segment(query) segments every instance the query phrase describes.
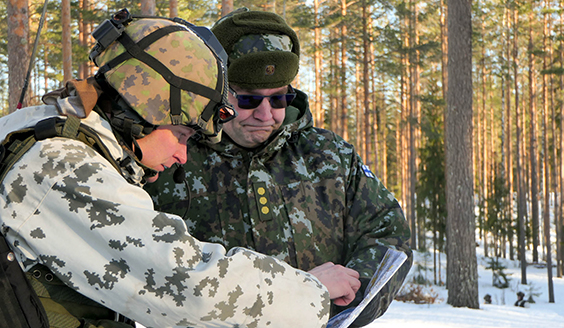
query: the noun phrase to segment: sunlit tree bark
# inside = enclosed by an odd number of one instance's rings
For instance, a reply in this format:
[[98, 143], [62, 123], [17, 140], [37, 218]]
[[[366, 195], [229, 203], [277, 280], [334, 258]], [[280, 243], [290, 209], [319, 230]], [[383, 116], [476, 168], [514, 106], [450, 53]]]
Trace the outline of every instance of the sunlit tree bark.
[[519, 76], [518, 69], [519, 65], [518, 36], [518, 9], [512, 9], [513, 29], [513, 39], [512, 62], [514, 87], [515, 123], [516, 132], [515, 141], [515, 157], [516, 169], [515, 171], [517, 187], [517, 211], [518, 233], [519, 257], [521, 268], [521, 284], [527, 285], [526, 268], [527, 266], [525, 248], [525, 222], [526, 209], [525, 186], [523, 164], [523, 154], [521, 149], [522, 137], [522, 126], [523, 124], [520, 109], [520, 102], [519, 97], [520, 93], [519, 84]]
[[72, 50], [71, 27], [71, 15], [70, 0], [62, 0], [62, 10], [61, 14], [62, 26], [62, 42], [63, 64], [63, 74], [64, 72], [63, 82], [69, 81], [73, 78], [72, 63]]
[[233, 0], [222, 0], [221, 3], [221, 15], [222, 17], [228, 14], [234, 10], [233, 6]]
[[[558, 259], [560, 262], [560, 273], [559, 277], [562, 277], [564, 270], [564, 220], [562, 207], [563, 203], [564, 187], [564, 183], [562, 175], [564, 172], [564, 130], [561, 122], [560, 130], [560, 161], [558, 179], [560, 194], [557, 205], [560, 209], [558, 213], [556, 226], [559, 227], [558, 235], [559, 249]], [[560, 75], [560, 84], [559, 82], [560, 92], [558, 98], [560, 105], [560, 123], [564, 117], [564, 96], [562, 90], [564, 90], [564, 73]], [[564, 72], [564, 38], [559, 38], [558, 60], [560, 65], [561, 72]], [[560, 1], [560, 27], [559, 31], [561, 36], [564, 35], [564, 2]]]
[[[8, 114], [16, 110], [24, 84], [29, 63], [28, 44], [29, 23], [28, 0], [8, 0], [7, 4], [8, 30], [8, 63], [9, 89]], [[26, 94], [21, 104], [21, 108], [27, 106], [29, 101], [29, 94]]]
[[156, 11], [156, 4], [155, 0], [142, 0], [140, 1], [141, 9], [141, 14], [144, 15], [155, 15]]
[[373, 157], [368, 154], [372, 153], [372, 139], [373, 137], [377, 139], [377, 133], [369, 133], [372, 126], [371, 121], [373, 109], [370, 101], [371, 97], [370, 93], [374, 92], [370, 86], [371, 79], [370, 76], [370, 67], [369, 63], [370, 53], [369, 21], [370, 9], [366, 0], [362, 0], [362, 5], [362, 73], [363, 91], [362, 98], [363, 102], [361, 108], [364, 116], [361, 122], [361, 133], [358, 135], [361, 136], [363, 148], [362, 147], [363, 156], [368, 166], [374, 168], [375, 166], [372, 161]]
[[513, 142], [512, 128], [514, 119], [511, 113], [511, 78], [509, 70], [511, 54], [510, 47], [510, 27], [511, 23], [510, 16], [510, 11], [506, 8], [504, 11], [504, 32], [505, 36], [504, 40], [505, 54], [505, 68], [504, 73], [505, 81], [505, 96], [504, 94], [506, 117], [506, 134], [507, 138], [506, 149], [506, 175], [507, 173], [506, 179], [509, 192], [508, 199], [508, 215], [509, 221], [507, 227], [508, 231], [509, 257], [512, 261], [515, 255], [513, 237], [514, 237], [513, 220], [513, 196], [514, 185], [513, 162], [514, 157], [513, 150], [514, 149]]
[[472, 147], [472, 29], [470, 0], [450, 0], [448, 8], [448, 74], [449, 80], [446, 122], [445, 122], [447, 202], [448, 213], [447, 218], [447, 274], [448, 304], [457, 307], [479, 308], [478, 295], [478, 283], [475, 238], [475, 223], [473, 199]]
[[530, 140], [529, 145], [530, 149], [529, 153], [530, 167], [530, 187], [532, 213], [531, 217], [532, 227], [532, 239], [533, 243], [532, 248], [533, 262], [538, 262], [539, 230], [538, 185], [537, 152], [537, 131], [536, 122], [537, 118], [536, 101], [536, 77], [534, 65], [534, 50], [532, 24], [534, 20], [532, 10], [530, 16], [528, 53], [529, 57], [529, 110], [530, 130], [529, 134]]
[[[542, 129], [544, 132], [542, 139], [544, 159], [541, 161], [544, 169], [543, 208], [543, 230], [544, 242], [546, 249], [547, 277], [549, 298], [550, 303], [555, 303], [554, 293], [552, 255], [552, 250], [550, 228], [550, 184], [551, 176], [549, 172], [550, 168], [548, 157], [549, 152], [548, 141], [548, 127], [547, 123], [548, 119], [548, 75], [543, 73], [542, 80], [542, 106], [543, 114]], [[543, 16], [543, 43], [542, 47], [544, 54], [542, 61], [543, 72], [546, 72], [547, 68], [548, 54], [550, 54], [547, 47], [547, 38], [549, 31], [549, 24], [551, 24], [546, 13]], [[548, 5], [546, 0], [542, 2], [544, 6]]]
[[[178, 0], [169, 0], [169, 17], [174, 18], [174, 17], [178, 17]], [[222, 8], [223, 10], [223, 6], [222, 4]]]
[[323, 128], [325, 125], [324, 123], [325, 117], [322, 105], [322, 91], [321, 87], [322, 75], [322, 65], [323, 55], [321, 45], [321, 31], [319, 15], [319, 8], [320, 0], [314, 0], [314, 51], [313, 55], [314, 59], [315, 87], [313, 101], [313, 114], [315, 118], [315, 126]]
[[341, 131], [340, 135], [346, 140], [349, 140], [348, 121], [348, 103], [347, 101], [349, 96], [347, 88], [347, 62], [348, 58], [347, 51], [347, 39], [348, 41], [346, 20], [347, 16], [347, 0], [340, 0], [342, 21], [340, 25], [340, 60], [339, 65], [340, 69], [339, 72], [340, 84], [339, 89], [340, 93], [339, 97], [340, 107], [339, 124], [341, 127]]

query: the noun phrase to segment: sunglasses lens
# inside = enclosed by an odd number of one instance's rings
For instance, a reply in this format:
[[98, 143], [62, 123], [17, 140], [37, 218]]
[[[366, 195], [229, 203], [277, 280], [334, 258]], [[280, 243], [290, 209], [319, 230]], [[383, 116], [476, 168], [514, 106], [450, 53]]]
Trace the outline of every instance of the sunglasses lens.
[[253, 109], [259, 106], [262, 101], [264, 97], [260, 96], [246, 95], [239, 95], [237, 96], [238, 102], [238, 107], [242, 108], [243, 109]]
[[294, 94], [285, 94], [283, 95], [272, 95], [270, 98], [270, 103], [273, 108], [286, 108], [293, 100], [295, 96]]
[[230, 89], [232, 94], [237, 98], [237, 104], [240, 109], [255, 109], [260, 105], [264, 98], [268, 98], [270, 104], [272, 108], [285, 108], [293, 101], [297, 94], [292, 92], [295, 91], [290, 87], [290, 93], [278, 95], [265, 96], [257, 95], [239, 95], [232, 89]]

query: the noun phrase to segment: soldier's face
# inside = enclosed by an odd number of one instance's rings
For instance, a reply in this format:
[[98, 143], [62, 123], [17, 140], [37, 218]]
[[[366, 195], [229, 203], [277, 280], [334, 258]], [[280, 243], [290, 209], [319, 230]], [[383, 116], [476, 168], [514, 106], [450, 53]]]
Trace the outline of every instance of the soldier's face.
[[[186, 126], [178, 125], [163, 125], [154, 130], [146, 136], [137, 140], [139, 146], [143, 154], [141, 163], [159, 172], [171, 167], [174, 163], [184, 164], [187, 159], [187, 142], [190, 137], [195, 134], [195, 130]], [[148, 182], [153, 182], [157, 180], [158, 175], [149, 179]]]
[[[231, 121], [223, 125], [223, 131], [229, 135], [238, 145], [248, 148], [255, 148], [264, 142], [280, 127], [284, 120], [285, 116], [285, 108], [273, 108], [269, 101], [269, 98], [263, 98], [259, 105], [255, 108], [251, 109], [246, 109], [239, 107], [237, 98], [231, 93], [229, 93], [229, 101], [235, 107], [238, 112], [238, 116]], [[245, 90], [233, 85], [232, 88], [238, 95], [253, 95], [266, 96], [283, 94], [287, 93], [288, 87], [284, 86], [279, 88], [265, 89]]]

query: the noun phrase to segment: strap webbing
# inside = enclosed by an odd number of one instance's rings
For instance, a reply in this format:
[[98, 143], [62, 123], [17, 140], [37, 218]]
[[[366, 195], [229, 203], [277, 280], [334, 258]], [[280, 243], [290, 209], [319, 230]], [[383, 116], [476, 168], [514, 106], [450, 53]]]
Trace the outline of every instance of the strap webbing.
[[192, 92], [205, 97], [216, 102], [221, 101], [221, 93], [220, 93], [213, 89], [190, 80], [179, 78], [162, 63], [158, 60], [144, 51], [139, 44], [135, 43], [125, 32], [119, 40], [120, 42], [133, 57], [145, 63], [158, 73], [170, 84], [178, 88]]
[[47, 316], [43, 307], [38, 297], [15, 258], [15, 256], [6, 241], [4, 235], [0, 233], [0, 319], [5, 327], [16, 328], [46, 328], [49, 326]]

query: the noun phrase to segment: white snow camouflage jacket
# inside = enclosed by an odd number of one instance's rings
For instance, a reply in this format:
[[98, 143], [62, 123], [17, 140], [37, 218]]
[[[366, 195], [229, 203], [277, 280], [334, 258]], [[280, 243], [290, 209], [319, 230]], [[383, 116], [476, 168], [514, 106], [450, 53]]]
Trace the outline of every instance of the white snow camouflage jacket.
[[[184, 222], [177, 216], [155, 211], [150, 196], [138, 185], [131, 184], [101, 155], [81, 141], [56, 137], [39, 141], [13, 166], [0, 185], [0, 222], [4, 233], [24, 269], [28, 270], [37, 263], [45, 265], [67, 285], [91, 299], [148, 327], [325, 327], [329, 314], [329, 295], [325, 287], [314, 277], [273, 258], [242, 248], [235, 248], [226, 253], [222, 245], [201, 242], [190, 236]], [[70, 114], [83, 116], [84, 112], [74, 101], [50, 98], [51, 105], [24, 108], [0, 119], [0, 142], [8, 133], [32, 126], [44, 118]], [[113, 135], [109, 123], [93, 111], [81, 122], [97, 131], [115, 159], [122, 159], [127, 156]], [[143, 169], [132, 163], [134, 181], [141, 181]]]

